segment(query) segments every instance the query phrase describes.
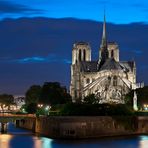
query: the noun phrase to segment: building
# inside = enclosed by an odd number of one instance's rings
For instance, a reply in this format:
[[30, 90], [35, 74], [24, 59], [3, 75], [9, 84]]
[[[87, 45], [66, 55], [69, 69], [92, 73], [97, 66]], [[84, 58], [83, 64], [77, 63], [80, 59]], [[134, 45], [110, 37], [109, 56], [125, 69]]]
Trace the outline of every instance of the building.
[[19, 111], [24, 104], [25, 106], [25, 96], [19, 95], [21, 96], [14, 96], [14, 101], [15, 105], [14, 106], [13, 111]]
[[95, 94], [97, 98], [98, 96], [99, 103], [124, 103], [124, 96], [132, 89], [136, 89], [136, 68], [135, 61], [120, 61], [119, 58], [119, 47], [117, 43], [115, 42], [108, 42], [107, 40], [106, 29], [106, 20], [104, 15], [103, 31], [101, 44], [99, 50], [99, 56], [97, 61], [95, 61], [91, 60], [91, 48], [89, 44], [85, 42], [78, 42], [73, 45], [72, 54], [71, 76], [70, 93], [74, 102], [79, 101], [83, 101], [84, 97], [90, 94]]

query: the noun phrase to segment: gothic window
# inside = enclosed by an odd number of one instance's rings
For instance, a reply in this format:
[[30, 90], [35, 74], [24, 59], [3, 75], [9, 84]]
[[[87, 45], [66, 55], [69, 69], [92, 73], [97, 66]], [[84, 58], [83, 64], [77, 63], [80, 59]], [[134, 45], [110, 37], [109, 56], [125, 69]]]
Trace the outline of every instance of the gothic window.
[[114, 76], [113, 79], [113, 86], [117, 86], [117, 76]]
[[111, 77], [109, 75], [108, 77], [108, 85], [109, 85], [111, 81]]
[[86, 52], [84, 48], [83, 53], [83, 59], [85, 62], [86, 58]]
[[111, 50], [111, 58], [114, 58], [114, 50]]
[[77, 91], [75, 89], [74, 93], [76, 99], [77, 97]]
[[81, 49], [79, 49], [79, 61], [81, 61]]
[[111, 79], [110, 75], [109, 77], [108, 75], [108, 81], [112, 80]]
[[108, 85], [105, 85], [105, 91], [109, 90], [108, 89]]
[[87, 85], [88, 84], [90, 83], [90, 79], [88, 77], [86, 80]]
[[108, 76], [108, 80], [111, 80], [111, 78], [112, 77]]

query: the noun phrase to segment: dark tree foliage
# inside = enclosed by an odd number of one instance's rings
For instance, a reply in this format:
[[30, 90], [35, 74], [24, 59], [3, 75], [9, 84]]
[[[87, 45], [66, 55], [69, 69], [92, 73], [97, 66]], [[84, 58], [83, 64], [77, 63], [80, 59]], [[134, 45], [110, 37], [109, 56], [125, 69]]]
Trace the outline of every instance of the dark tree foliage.
[[28, 103], [25, 107], [26, 112], [32, 114], [36, 113], [37, 109], [37, 104], [35, 103], [30, 103], [29, 105]]
[[37, 103], [39, 99], [41, 91], [41, 86], [37, 85], [34, 85], [30, 87], [27, 91], [25, 95], [25, 98], [26, 104], [35, 103]]
[[56, 82], [45, 82], [41, 90], [41, 94], [40, 96], [39, 103], [54, 105], [57, 104], [63, 104], [71, 101], [71, 97], [70, 96], [67, 92], [66, 88], [61, 86], [60, 83]]
[[14, 105], [14, 99], [13, 95], [5, 94], [1, 94], [0, 97], [0, 104], [3, 111], [4, 107], [8, 107], [9, 110], [10, 106], [10, 105]]
[[133, 112], [131, 108], [124, 104], [81, 104], [72, 103], [68, 104], [65, 104], [60, 110], [59, 115], [68, 116], [112, 116], [119, 115], [117, 116], [123, 115], [121, 116], [126, 115], [133, 115]]
[[84, 98], [84, 103], [89, 104], [98, 104], [100, 99], [99, 98], [94, 95], [96, 94], [91, 94], [87, 96]]
[[[137, 96], [137, 100], [139, 109], [143, 107], [144, 104], [148, 104], [148, 86], [145, 86], [145, 87], [137, 89], [136, 90]], [[133, 106], [133, 101], [134, 91], [129, 92], [125, 97], [125, 100], [128, 105]]]

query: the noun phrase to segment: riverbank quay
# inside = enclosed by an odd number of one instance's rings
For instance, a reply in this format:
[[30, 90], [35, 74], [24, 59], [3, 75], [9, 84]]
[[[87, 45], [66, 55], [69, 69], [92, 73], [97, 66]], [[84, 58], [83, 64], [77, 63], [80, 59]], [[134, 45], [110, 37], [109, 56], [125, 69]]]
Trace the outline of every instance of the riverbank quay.
[[17, 127], [25, 128], [31, 130], [36, 133], [41, 134], [54, 139], [54, 138], [59, 139], [76, 139], [93, 138], [104, 137], [115, 136], [119, 136], [143, 134], [148, 134], [148, 117], [146, 116], [54, 116], [48, 117], [42, 116], [40, 117], [35, 118], [37, 119], [31, 118], [27, 118], [20, 120], [16, 121], [17, 123]]

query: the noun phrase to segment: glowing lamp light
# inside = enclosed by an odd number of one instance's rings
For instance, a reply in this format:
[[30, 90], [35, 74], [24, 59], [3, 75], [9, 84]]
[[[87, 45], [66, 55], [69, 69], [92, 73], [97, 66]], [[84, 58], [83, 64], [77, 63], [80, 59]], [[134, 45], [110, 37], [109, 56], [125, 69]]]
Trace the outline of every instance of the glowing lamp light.
[[43, 104], [38, 104], [39, 109], [40, 108], [43, 107]]
[[49, 108], [49, 106], [46, 106], [45, 110], [48, 110]]
[[143, 106], [145, 111], [146, 110], [147, 112], [148, 108], [148, 104], [144, 104]]

